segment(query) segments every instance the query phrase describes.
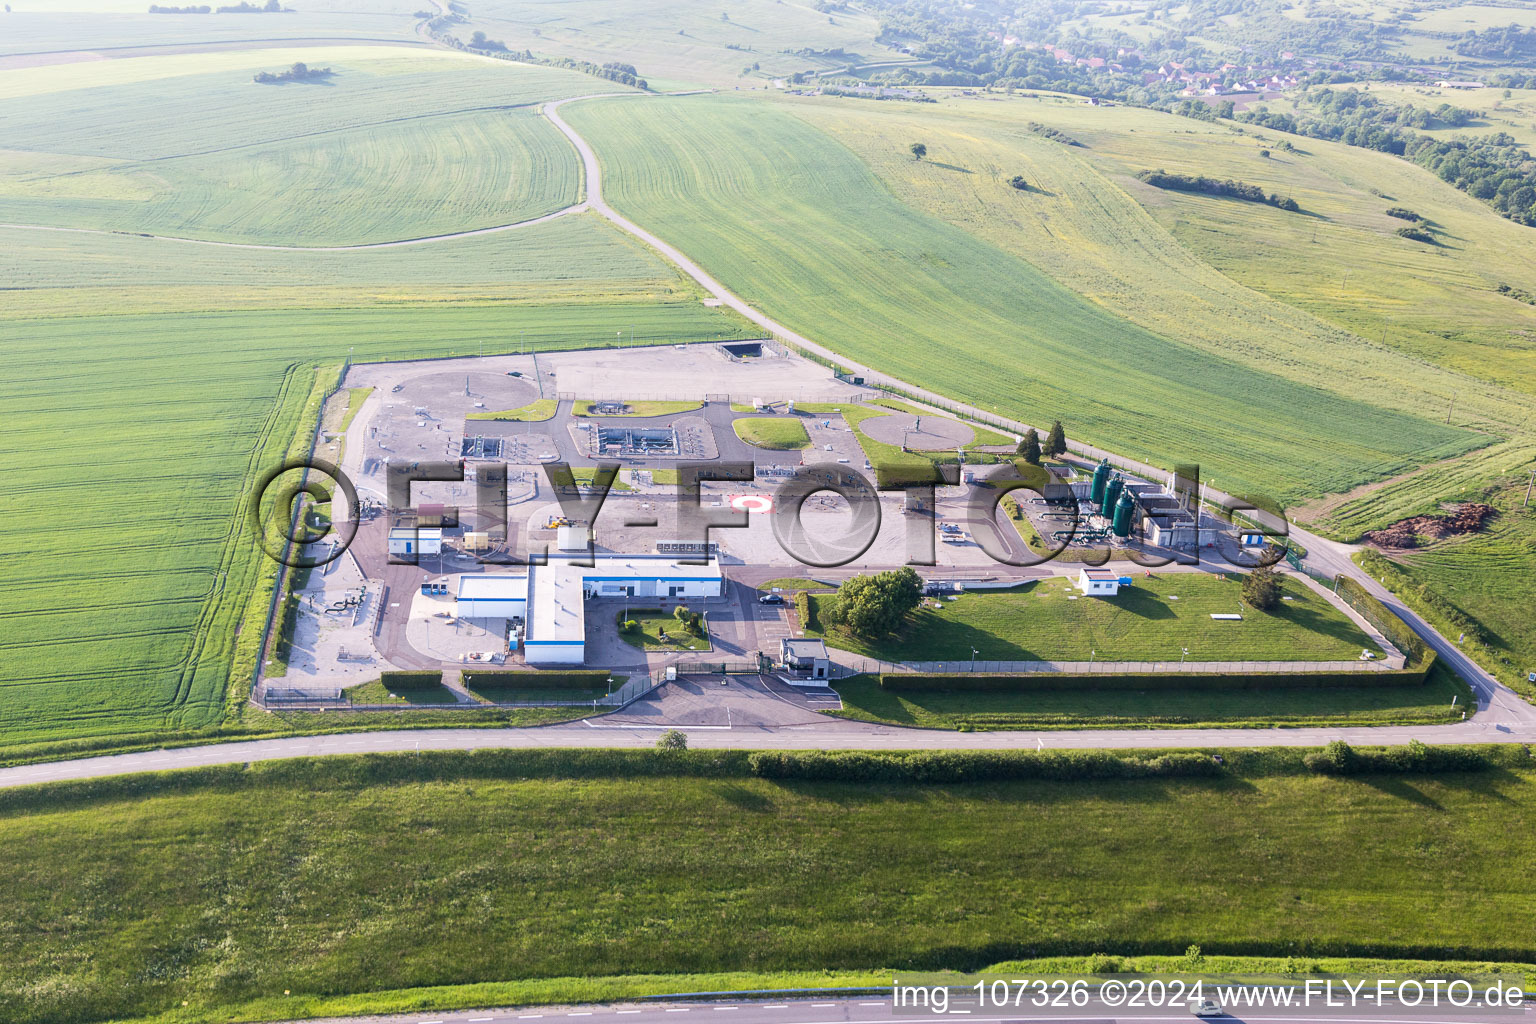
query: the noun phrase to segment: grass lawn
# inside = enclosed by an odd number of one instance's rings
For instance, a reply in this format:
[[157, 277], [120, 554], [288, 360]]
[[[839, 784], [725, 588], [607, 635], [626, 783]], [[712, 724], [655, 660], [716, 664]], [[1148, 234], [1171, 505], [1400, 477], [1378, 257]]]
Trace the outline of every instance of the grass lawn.
[[[1114, 598], [1086, 598], [1065, 578], [1053, 578], [1006, 591], [964, 593], [954, 600], [926, 601], [899, 634], [877, 642], [865, 641], [836, 626], [824, 634], [830, 645], [874, 658], [897, 661], [970, 660], [973, 647], [982, 661], [1011, 660], [1104, 661], [1178, 661], [1185, 646], [1192, 661], [1316, 661], [1355, 660], [1363, 648], [1376, 649], [1363, 632], [1339, 610], [1295, 580], [1282, 579], [1284, 599], [1272, 613], [1241, 606], [1242, 621], [1212, 621], [1210, 614], [1239, 612], [1240, 583], [1201, 573], [1181, 572], [1139, 577]], [[813, 608], [832, 598], [812, 595]]]
[[408, 688], [398, 688], [392, 691], [379, 680], [347, 688], [343, 692], [350, 703], [358, 705], [411, 704], [456, 704], [458, 699], [456, 694], [441, 684]]
[[833, 684], [843, 700], [844, 710], [829, 713], [854, 720], [934, 729], [1033, 729], [1185, 727], [1194, 726], [1255, 728], [1334, 725], [1419, 725], [1459, 721], [1472, 696], [1466, 686], [1450, 671], [1435, 673], [1425, 685], [1410, 687], [1336, 687], [1181, 691], [1044, 691], [1016, 694], [981, 691], [893, 691], [881, 689], [875, 676], [857, 676]]
[[797, 450], [809, 447], [811, 443], [806, 428], [798, 419], [790, 417], [750, 417], [733, 420], [733, 428], [740, 439], [753, 446], [771, 450]]
[[573, 414], [580, 417], [607, 417], [611, 416], [634, 417], [647, 417], [680, 414], [701, 408], [701, 403], [686, 401], [639, 401], [627, 402], [627, 412], [612, 414], [594, 412], [592, 400], [579, 400], [574, 403]]
[[1536, 907], [1528, 872], [1536, 851], [1536, 771], [1520, 768], [1473, 774], [1336, 779], [1291, 771], [1105, 783], [1023, 782], [938, 786], [767, 781], [723, 770], [724, 777], [566, 776], [529, 766], [530, 751], [273, 762], [98, 784], [9, 797], [0, 819], [0, 959], [0, 1016], [10, 1024], [73, 1024], [166, 1013], [181, 1021], [224, 1020], [221, 1008], [263, 999], [262, 1020], [293, 1019], [282, 1002], [433, 985], [650, 973], [978, 967], [1011, 957], [1119, 952], [1177, 954], [1196, 942], [1209, 954], [1457, 956], [1493, 960], [1530, 960], [1529, 922]]
[[553, 399], [539, 399], [527, 405], [514, 409], [494, 411], [482, 411], [467, 414], [466, 419], [473, 420], [489, 420], [530, 422], [547, 420], [554, 416], [558, 403]]
[[770, 580], [758, 585], [758, 590], [767, 591], [775, 589], [795, 591], [796, 590], [835, 590], [837, 585], [824, 583], [817, 580], [804, 577], [795, 577], [793, 578], [778, 578]]
[[[620, 632], [620, 637], [628, 644], [646, 651], [684, 652], [712, 650], [712, 644], [708, 636], [701, 638], [687, 632], [674, 616], [655, 609], [641, 608], [632, 608], [627, 611], [627, 618], [636, 621], [640, 628], [640, 633]], [[664, 630], [669, 638], [664, 642], [659, 635]], [[626, 616], [623, 611], [617, 614], [621, 623]]]

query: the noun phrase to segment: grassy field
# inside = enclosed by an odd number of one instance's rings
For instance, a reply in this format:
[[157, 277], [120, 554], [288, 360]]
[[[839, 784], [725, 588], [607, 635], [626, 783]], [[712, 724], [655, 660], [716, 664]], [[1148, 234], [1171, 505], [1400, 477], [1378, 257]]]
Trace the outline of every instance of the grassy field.
[[1459, 721], [1473, 694], [1452, 672], [1444, 671], [1419, 687], [1347, 687], [1164, 691], [1036, 691], [1020, 694], [999, 692], [895, 691], [882, 689], [874, 676], [857, 676], [834, 684], [845, 706], [836, 716], [855, 720], [922, 728], [991, 730], [996, 729], [1159, 728], [1199, 727], [1248, 728], [1441, 724]]
[[772, 450], [797, 450], [809, 447], [810, 441], [806, 427], [797, 419], [782, 417], [753, 417], [735, 419], [732, 425], [738, 437], [747, 443], [757, 447]]
[[72, 0], [68, 2], [28, 6], [15, 4], [7, 19], [7, 33], [0, 37], [0, 53], [28, 53], [144, 46], [172, 46], [206, 43], [248, 43], [252, 39], [277, 40], [341, 39], [419, 41], [415, 33], [417, 4], [410, 0], [325, 0], [323, 6], [306, 4], [297, 8], [285, 6], [284, 14], [151, 15], [139, 0]]
[[[600, 64], [617, 61], [633, 64], [654, 90], [704, 86], [758, 89], [792, 73], [843, 66], [850, 59], [885, 61], [910, 59], [873, 41], [880, 28], [875, 13], [847, 6], [834, 12], [821, 12], [811, 5], [770, 0], [734, 0], [728, 9], [670, 3], [665, 0], [628, 0], [621, 4], [590, 0], [481, 0], [473, 9], [473, 22], [460, 28], [463, 38], [477, 28], [517, 49], [530, 48], [536, 54], [564, 55]], [[844, 58], [809, 51], [847, 51]]]
[[613, 414], [600, 413], [595, 410], [593, 400], [578, 400], [574, 403], [572, 414], [581, 417], [595, 417], [613, 415], [624, 417], [646, 417], [672, 415], [693, 411], [701, 408], [701, 403], [690, 401], [642, 401], [626, 402], [627, 410], [621, 413]]
[[[822, 338], [847, 356], [990, 408], [1045, 423], [1059, 415], [1079, 437], [1140, 457], [1200, 459], [1220, 485], [1286, 499], [1341, 489], [1486, 443], [1486, 439], [1403, 412], [1389, 411], [1165, 339], [1073, 294], [1025, 261], [894, 197], [854, 153], [783, 108], [725, 95], [649, 101], [631, 108], [597, 100], [568, 108], [571, 123], [594, 139], [605, 168], [610, 202], [679, 246], [748, 301], [810, 336]], [[733, 162], [716, 158], [722, 149], [739, 155]]]
[[1176, 954], [1196, 942], [1209, 954], [1445, 956], [1531, 960], [1525, 924], [1536, 910], [1525, 867], [1536, 854], [1536, 778], [1523, 768], [1468, 775], [1334, 779], [1289, 771], [1241, 772], [1217, 779], [931, 786], [772, 782], [746, 777], [547, 778], [535, 769], [490, 769], [483, 755], [421, 755], [413, 760], [286, 762], [203, 771], [200, 782], [103, 784], [84, 797], [33, 798], [0, 814], [0, 894], [1, 1015], [15, 1024], [62, 1024], [158, 1014], [186, 1022], [219, 1018], [219, 1008], [262, 999], [261, 1019], [290, 1018], [316, 998], [421, 986], [649, 973], [979, 967], [1008, 957], [1116, 952]]
[[538, 399], [528, 405], [514, 409], [469, 413], [465, 419], [474, 420], [524, 421], [531, 422], [548, 420], [554, 416], [558, 406], [557, 400], [552, 399]]
[[[334, 58], [335, 75], [322, 84], [254, 85], [246, 67], [0, 99], [0, 221], [283, 245], [335, 245], [397, 240], [513, 223], [567, 207], [579, 199], [580, 169], [573, 148], [529, 104], [589, 90], [593, 80], [573, 72], [470, 58], [447, 61], [389, 48], [337, 48], [304, 56], [311, 65]], [[139, 58], [129, 61], [163, 65], [170, 58]]]
[[[1006, 591], [964, 593], [954, 600], [926, 601], [899, 634], [879, 641], [864, 640], [837, 626], [824, 631], [830, 645], [865, 656], [894, 661], [970, 661], [973, 647], [981, 661], [1133, 661], [1178, 661], [1184, 647], [1190, 661], [1353, 661], [1365, 647], [1381, 652], [1349, 618], [1299, 582], [1283, 579], [1284, 602], [1267, 614], [1242, 605], [1239, 582], [1200, 573], [1171, 573], [1139, 578], [1113, 598], [1084, 598], [1067, 578], [1053, 578]], [[1242, 613], [1242, 621], [1212, 621], [1211, 613]], [[831, 598], [811, 596], [817, 608]]]
[[1427, 599], [1423, 590], [1481, 623], [1485, 637], [1471, 637], [1461, 645], [1477, 661], [1503, 681], [1526, 695], [1536, 696], [1536, 687], [1527, 681], [1527, 674], [1536, 670], [1536, 621], [1529, 612], [1536, 600], [1536, 507], [1522, 506], [1528, 476], [1520, 479], [1508, 478], [1466, 496], [1490, 503], [1501, 512], [1478, 533], [1435, 543], [1426, 548], [1389, 554], [1388, 585], [1454, 641], [1462, 630]]
[[[1494, 444], [1452, 468], [1473, 480], [1518, 464], [1533, 454], [1528, 418], [1536, 409], [1527, 363], [1536, 359], [1529, 308], [1497, 292], [1499, 282], [1536, 290], [1536, 269], [1528, 229], [1511, 223], [1426, 172], [1388, 155], [1307, 139], [1295, 154], [1280, 152], [1278, 133], [1206, 123], [1131, 107], [1088, 107], [1075, 97], [953, 97], [934, 106], [785, 98], [786, 107], [854, 150], [900, 200], [1014, 254], [1079, 294], [1154, 333], [1226, 360], [1388, 408], [1444, 418], [1455, 395], [1454, 421], [1514, 440]], [[1298, 198], [1306, 213], [1152, 189], [1133, 176], [1148, 167], [1237, 178]], [[1448, 244], [1427, 251], [1392, 235], [1399, 223], [1384, 213], [1393, 204], [1416, 208], [1449, 230]], [[1381, 493], [1369, 526], [1421, 499], [1412, 492], [1420, 481], [1406, 481]], [[1084, 142], [1083, 147], [1065, 147], [1026, 130], [1027, 120], [1057, 128]], [[931, 158], [913, 162], [905, 147], [912, 138], [926, 139]], [[1204, 458], [1206, 477], [1223, 487], [1224, 473]], [[1026, 194], [1008, 186], [1014, 173], [1032, 183]]]

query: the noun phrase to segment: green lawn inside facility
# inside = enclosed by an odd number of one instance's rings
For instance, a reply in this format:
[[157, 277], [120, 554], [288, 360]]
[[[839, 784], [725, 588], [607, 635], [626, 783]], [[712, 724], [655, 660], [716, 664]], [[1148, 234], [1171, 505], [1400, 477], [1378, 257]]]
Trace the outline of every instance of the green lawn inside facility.
[[774, 450], [797, 450], [809, 447], [811, 442], [805, 426], [797, 419], [789, 417], [750, 417], [733, 420], [733, 427], [738, 437], [745, 442], [759, 448]]
[[530, 422], [547, 420], [554, 416], [558, 403], [553, 399], [539, 399], [527, 405], [515, 409], [475, 412], [467, 414], [466, 419], [473, 420], [485, 420]]
[[583, 417], [647, 417], [680, 414], [702, 408], [698, 401], [626, 401], [624, 411], [611, 413], [597, 411], [593, 400], [578, 400], [573, 406], [573, 415]]
[[[1205, 573], [1181, 572], [1138, 576], [1115, 597], [1086, 597], [1066, 577], [1057, 577], [1005, 591], [972, 591], [950, 599], [926, 600], [898, 634], [876, 641], [860, 638], [838, 626], [824, 632], [829, 645], [873, 658], [895, 661], [970, 661], [973, 653], [981, 661], [1179, 661], [1185, 647], [1190, 661], [1354, 661], [1364, 648], [1382, 653], [1350, 618], [1298, 581], [1283, 579], [1283, 599], [1272, 612], [1261, 612], [1241, 603], [1241, 586], [1234, 575], [1224, 579]], [[1211, 614], [1242, 614], [1241, 621], [1213, 620]], [[833, 596], [810, 595], [817, 611]]]
[[[632, 608], [618, 613], [618, 620], [621, 625], [626, 617], [639, 625], [639, 631], [634, 633], [621, 630], [619, 635], [628, 644], [646, 651], [680, 652], [713, 650], [709, 636], [699, 637], [686, 630], [683, 625], [674, 615], [652, 608]], [[660, 637], [663, 630], [668, 635], [665, 641]]]
[[[287, 1008], [312, 997], [521, 979], [728, 971], [975, 968], [1011, 957], [1106, 952], [1178, 954], [1197, 943], [1209, 954], [1457, 956], [1480, 960], [1530, 960], [1529, 923], [1536, 908], [1527, 867], [1536, 856], [1536, 770], [1513, 767], [1478, 773], [1328, 778], [1290, 767], [1297, 753], [1224, 751], [1230, 769], [1218, 778], [936, 785], [775, 782], [730, 769], [746, 755], [712, 751], [676, 759], [691, 772], [718, 777], [662, 776], [617, 752], [526, 751], [283, 761], [89, 783], [0, 800], [0, 931], [0, 1016], [10, 1024], [75, 1024], [162, 1014], [175, 1021], [226, 1019], [220, 1008], [261, 999], [262, 1011], [241, 1019], [293, 1019]], [[585, 758], [594, 766], [567, 774], [556, 766]], [[427, 992], [407, 1011], [433, 1004]]]
[[1428, 725], [1459, 721], [1473, 697], [1468, 688], [1447, 669], [1419, 686], [1302, 687], [1162, 690], [1149, 691], [1076, 689], [1040, 690], [1018, 693], [999, 691], [917, 691], [881, 689], [875, 676], [860, 675], [833, 684], [842, 699], [843, 709], [831, 714], [854, 720], [921, 728], [990, 730], [1005, 729], [1144, 728], [1208, 727], [1249, 728], [1324, 726]]

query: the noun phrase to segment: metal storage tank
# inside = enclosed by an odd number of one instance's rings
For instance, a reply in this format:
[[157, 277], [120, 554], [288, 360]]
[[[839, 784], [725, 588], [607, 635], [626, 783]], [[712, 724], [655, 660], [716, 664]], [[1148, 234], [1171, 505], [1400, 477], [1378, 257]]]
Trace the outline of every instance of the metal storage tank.
[[1099, 505], [1103, 503], [1106, 486], [1110, 478], [1111, 468], [1106, 457], [1096, 468], [1093, 475], [1091, 498], [1092, 504]]
[[1102, 501], [1099, 508], [1100, 514], [1106, 518], [1112, 517], [1115, 505], [1124, 490], [1124, 481], [1122, 475], [1116, 474], [1105, 487]]
[[1117, 537], [1124, 538], [1129, 536], [1134, 515], [1135, 507], [1135, 500], [1130, 492], [1122, 490], [1114, 509], [1112, 528], [1113, 532]]

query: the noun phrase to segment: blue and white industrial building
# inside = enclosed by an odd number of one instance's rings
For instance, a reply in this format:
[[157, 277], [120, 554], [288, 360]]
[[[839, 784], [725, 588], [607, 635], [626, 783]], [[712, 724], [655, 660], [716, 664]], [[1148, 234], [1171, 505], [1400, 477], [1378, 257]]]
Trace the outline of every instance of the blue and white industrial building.
[[585, 602], [595, 598], [671, 599], [686, 600], [719, 597], [724, 593], [724, 576], [715, 559], [696, 565], [667, 556], [581, 553], [577, 555], [550, 555], [546, 564], [530, 565], [526, 574], [466, 574], [459, 579], [458, 615], [468, 619], [524, 619], [526, 629], [523, 641], [526, 664], [536, 667], [583, 665], [585, 658]]

